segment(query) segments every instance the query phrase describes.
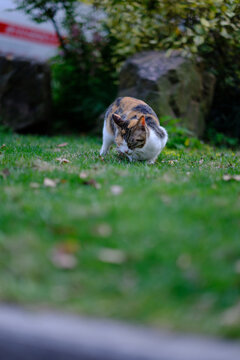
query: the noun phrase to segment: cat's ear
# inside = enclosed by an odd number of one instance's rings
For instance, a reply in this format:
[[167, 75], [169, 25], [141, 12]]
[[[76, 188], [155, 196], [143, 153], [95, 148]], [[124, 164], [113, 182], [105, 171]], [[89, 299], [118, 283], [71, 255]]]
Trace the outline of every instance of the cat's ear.
[[145, 128], [146, 124], [145, 117], [143, 114], [139, 119], [137, 125], [143, 127], [141, 128]]
[[114, 113], [113, 115], [112, 113], [112, 118], [113, 120], [116, 124], [117, 125], [122, 128], [124, 126], [125, 122], [125, 121], [122, 120], [120, 116]]

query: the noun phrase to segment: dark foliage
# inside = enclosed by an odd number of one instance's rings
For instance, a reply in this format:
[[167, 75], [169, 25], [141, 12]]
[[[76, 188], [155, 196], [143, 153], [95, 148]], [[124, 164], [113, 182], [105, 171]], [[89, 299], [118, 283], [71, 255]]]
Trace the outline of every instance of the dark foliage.
[[53, 89], [55, 114], [56, 119], [55, 123], [58, 128], [75, 129], [85, 132], [96, 128], [99, 117], [114, 98], [117, 90], [115, 83], [116, 77], [114, 69], [110, 61], [110, 51], [109, 44], [96, 31], [91, 42], [86, 40], [81, 24], [74, 24], [71, 30], [71, 34], [68, 45], [69, 53], [66, 55], [59, 55], [52, 60]]

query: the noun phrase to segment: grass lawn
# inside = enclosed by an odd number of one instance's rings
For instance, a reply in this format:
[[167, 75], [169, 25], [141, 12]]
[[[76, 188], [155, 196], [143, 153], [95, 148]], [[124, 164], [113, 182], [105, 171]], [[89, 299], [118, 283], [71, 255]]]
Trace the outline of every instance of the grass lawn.
[[[60, 309], [81, 314], [110, 317], [148, 324], [163, 328], [240, 337], [240, 181], [239, 177], [231, 178], [223, 176], [240, 174], [239, 153], [228, 150], [215, 150], [205, 145], [201, 150], [164, 150], [155, 165], [132, 163], [119, 159], [113, 149], [103, 162], [98, 155], [101, 143], [99, 139], [80, 137], [43, 137], [8, 135], [0, 134], [0, 298], [2, 302], [25, 304], [35, 307]], [[57, 145], [65, 142], [69, 143], [61, 148]], [[70, 160], [61, 163], [57, 158]]]

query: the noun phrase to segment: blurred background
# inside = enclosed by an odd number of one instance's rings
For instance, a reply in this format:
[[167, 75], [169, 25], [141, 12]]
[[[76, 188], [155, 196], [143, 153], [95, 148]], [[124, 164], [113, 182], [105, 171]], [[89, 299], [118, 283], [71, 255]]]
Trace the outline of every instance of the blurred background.
[[[48, 75], [51, 88], [48, 99], [41, 99], [47, 108], [43, 115], [46, 120], [44, 126], [38, 124], [44, 120], [39, 117], [33, 122], [15, 126], [16, 129], [27, 131], [66, 132], [74, 131], [100, 133], [102, 115], [106, 108], [118, 94], [120, 85], [120, 93], [138, 97], [151, 103], [164, 123], [176, 136], [176, 141], [180, 147], [190, 135], [186, 130], [193, 131], [192, 135], [196, 135], [216, 145], [237, 146], [240, 137], [239, 84], [240, 73], [239, 54], [240, 50], [239, 21], [239, 5], [237, 1], [228, 0], [224, 1], [203, 0], [199, 1], [159, 1], [149, 0], [125, 2], [112, 0], [96, 1], [26, 1], [2, 0], [0, 6], [0, 53], [9, 59], [13, 56], [20, 56], [32, 61], [46, 62], [49, 68]], [[131, 77], [132, 62], [124, 73], [120, 71], [128, 58], [140, 52], [163, 51], [166, 57], [171, 57], [174, 50], [180, 51], [185, 61], [179, 72], [193, 73], [186, 79], [185, 75], [175, 77], [177, 63], [169, 69], [169, 80], [167, 85], [163, 74], [156, 74], [154, 84], [148, 85], [153, 80], [145, 79], [141, 84], [141, 89], [133, 90], [129, 82], [138, 83], [142, 64]], [[1, 108], [2, 123], [8, 125], [9, 110], [2, 99]], [[184, 108], [184, 101], [179, 98], [182, 91], [191, 95], [187, 105], [194, 115], [190, 116]], [[146, 53], [142, 66], [150, 68], [152, 63], [158, 61], [157, 67], [164, 66], [163, 60], [146, 58]], [[188, 59], [195, 63], [205, 79], [201, 79], [194, 69], [190, 69]], [[200, 93], [205, 91], [209, 94], [202, 99]], [[165, 92], [165, 99], [155, 93]], [[206, 73], [213, 75], [206, 79]], [[151, 92], [144, 91], [151, 86]], [[19, 96], [15, 88], [15, 97]], [[48, 102], [51, 94], [51, 104]], [[5, 96], [2, 89], [1, 96]]]

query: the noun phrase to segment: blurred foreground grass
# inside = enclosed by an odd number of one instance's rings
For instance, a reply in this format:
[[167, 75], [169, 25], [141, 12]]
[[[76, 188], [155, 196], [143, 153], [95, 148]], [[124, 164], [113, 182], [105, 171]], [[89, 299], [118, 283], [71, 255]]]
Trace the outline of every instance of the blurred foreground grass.
[[[220, 334], [231, 336], [240, 336], [240, 185], [239, 178], [231, 175], [240, 174], [239, 154], [231, 151], [216, 151], [204, 145], [199, 151], [189, 150], [174, 151], [166, 149], [153, 166], [142, 163], [130, 163], [117, 157], [113, 149], [103, 162], [99, 157], [100, 140], [92, 138], [62, 137], [49, 138], [0, 134], [0, 301], [42, 307], [52, 307], [82, 314], [111, 317], [145, 323], [164, 328]], [[56, 146], [66, 142], [63, 147]]]

